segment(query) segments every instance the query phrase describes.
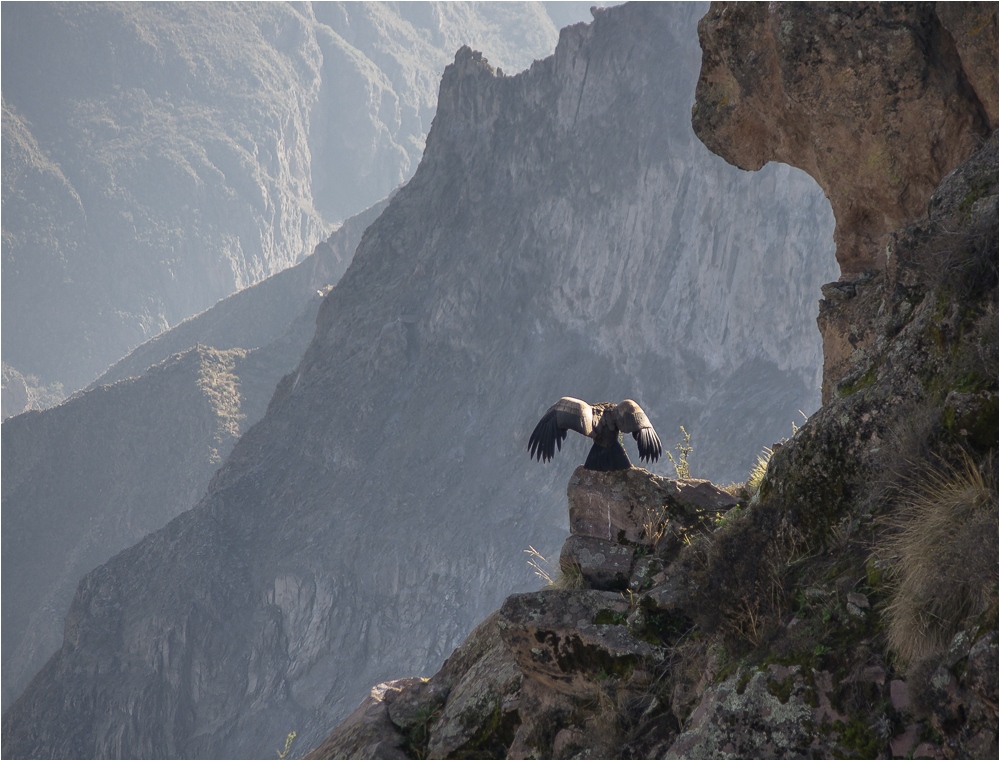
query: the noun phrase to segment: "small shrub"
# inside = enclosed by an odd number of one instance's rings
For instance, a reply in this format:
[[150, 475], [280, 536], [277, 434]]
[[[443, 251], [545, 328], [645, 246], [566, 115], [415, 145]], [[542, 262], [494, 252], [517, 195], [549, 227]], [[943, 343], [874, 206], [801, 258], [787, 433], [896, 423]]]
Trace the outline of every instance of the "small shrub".
[[276, 751], [279, 759], [285, 759], [289, 753], [292, 745], [297, 735], [296, 731], [290, 731], [285, 739], [284, 748]]
[[687, 479], [691, 478], [689, 459], [690, 454], [693, 450], [693, 446], [690, 443], [691, 436], [683, 426], [679, 426], [683, 436], [683, 440], [674, 447], [678, 454], [676, 459], [669, 450], [665, 453], [673, 466], [678, 479]]

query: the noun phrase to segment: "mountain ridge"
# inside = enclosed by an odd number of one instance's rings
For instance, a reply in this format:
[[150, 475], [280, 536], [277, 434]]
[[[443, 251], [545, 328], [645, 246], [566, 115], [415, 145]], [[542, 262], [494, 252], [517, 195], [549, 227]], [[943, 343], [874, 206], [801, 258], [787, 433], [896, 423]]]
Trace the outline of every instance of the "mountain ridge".
[[[440, 71], [462, 41], [484, 45], [515, 69], [552, 50], [558, 32], [542, 5], [529, 3], [499, 7], [456, 4], [424, 5], [422, 10], [376, 3], [346, 5], [273, 3], [265, 6], [4, 6], [4, 301], [6, 388], [26, 387], [21, 395], [4, 393], [5, 401], [41, 405], [85, 387], [132, 348], [234, 292], [298, 262], [345, 219], [377, 203], [411, 175], [423, 149]], [[16, 404], [3, 410], [5, 416], [22, 411]], [[574, 2], [567, 13], [587, 13]]]

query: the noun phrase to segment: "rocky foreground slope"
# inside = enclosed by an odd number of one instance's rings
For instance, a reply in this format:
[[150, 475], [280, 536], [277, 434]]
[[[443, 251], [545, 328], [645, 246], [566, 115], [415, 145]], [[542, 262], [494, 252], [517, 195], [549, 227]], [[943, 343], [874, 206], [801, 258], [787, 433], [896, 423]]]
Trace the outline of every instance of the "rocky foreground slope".
[[574, 441], [551, 468], [528, 464], [524, 444], [539, 413], [563, 392], [597, 399], [635, 396], [665, 436], [682, 422], [696, 435], [692, 468], [720, 479], [744, 473], [761, 446], [787, 433], [798, 412], [818, 403], [820, 352], [812, 322], [819, 285], [832, 276], [831, 220], [819, 189], [799, 172], [776, 166], [751, 179], [732, 169], [693, 139], [688, 119], [698, 66], [695, 26], [703, 7], [640, 4], [599, 12], [593, 23], [565, 29], [555, 55], [517, 76], [502, 75], [477, 54], [463, 48], [442, 81], [438, 110], [420, 169], [365, 234], [348, 272], [319, 309], [316, 334], [299, 367], [281, 382], [264, 418], [244, 434], [198, 506], [83, 579], [69, 616], [63, 646], [4, 716], [4, 753], [15, 755], [257, 756], [295, 730], [303, 747], [321, 740], [333, 715], [345, 715], [370, 685], [394, 674], [433, 670], [471, 628], [511, 591], [533, 583], [522, 552], [530, 544], [554, 553], [565, 538], [565, 518], [557, 497], [584, 445]]
[[[433, 114], [440, 73], [460, 44], [475, 44], [514, 72], [552, 51], [559, 31], [541, 4], [431, 4], [333, 3], [197, 4], [4, 4], [3, 9], [3, 307], [4, 417], [50, 404], [87, 385], [135, 346], [225, 297], [299, 261], [340, 222], [382, 200], [415, 170]], [[586, 8], [571, 2], [572, 13], [586, 15]]]
[[[966, 116], [947, 115], [960, 134], [938, 133], [938, 140], [967, 145], [972, 155], [954, 169], [932, 157], [896, 167], [944, 177], [901, 228], [876, 234], [860, 260], [880, 264], [827, 288], [823, 308], [828, 332], [848, 326], [854, 351], [827, 374], [828, 400], [739, 491], [739, 506], [678, 500], [679, 484], [657, 480], [638, 468], [611, 475], [578, 470], [569, 483], [570, 530], [555, 587], [507, 598], [429, 679], [409, 678], [383, 683], [308, 758], [799, 758], [804, 757], [995, 758], [998, 752], [998, 514], [997, 475], [998, 154], [995, 99], [956, 101], [947, 88], [936, 93]], [[900, 89], [896, 79], [869, 78], [861, 92], [840, 66], [848, 59], [898, 64], [901, 49], [916, 57], [903, 71], [947, 68], [951, 85], [967, 96], [978, 60], [996, 74], [996, 7], [967, 4], [958, 18], [921, 7], [718, 3], [699, 25], [705, 56], [694, 120], [701, 136], [729, 153], [745, 149], [732, 125], [752, 125], [761, 144], [787, 145], [803, 139], [801, 132], [779, 120], [761, 128], [753, 100], [734, 84], [724, 102], [713, 87], [757, 62], [772, 78], [760, 91], [823, 92], [821, 100], [791, 99], [789, 107], [813, 112], [839, 126], [808, 137], [810, 150], [854, 172], [855, 141], [837, 141], [853, 127], [863, 143], [881, 140], [896, 153], [909, 152], [924, 134], [919, 119], [908, 122], [920, 136], [869, 133], [868, 113], [918, 110], [929, 94], [921, 88]], [[838, 215], [838, 237], [848, 243], [845, 260], [858, 262], [857, 244], [873, 232], [851, 230]], [[819, 31], [805, 51], [794, 43], [805, 28]], [[890, 177], [873, 177], [886, 188], [914, 192]], [[851, 205], [831, 192], [834, 209]]]

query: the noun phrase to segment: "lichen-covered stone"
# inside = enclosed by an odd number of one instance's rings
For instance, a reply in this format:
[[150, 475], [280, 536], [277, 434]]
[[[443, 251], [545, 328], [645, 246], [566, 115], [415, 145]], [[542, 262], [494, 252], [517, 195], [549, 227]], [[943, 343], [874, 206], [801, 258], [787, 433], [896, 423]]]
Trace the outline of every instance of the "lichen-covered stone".
[[636, 559], [633, 565], [632, 574], [628, 583], [628, 589], [634, 593], [643, 591], [655, 584], [658, 577], [661, 573], [665, 564], [660, 557], [647, 555]]
[[635, 551], [635, 547], [587, 536], [570, 536], [564, 544], [560, 556], [560, 566], [577, 568], [590, 588], [610, 590], [620, 590], [626, 588], [630, 579]]
[[998, 636], [995, 630], [975, 639], [971, 632], [962, 631], [955, 635], [948, 651], [911, 681], [910, 688], [918, 693], [915, 697], [917, 710], [925, 714], [942, 742], [934, 749], [948, 757], [995, 758], [998, 751], [998, 688], [997, 683], [998, 661]]
[[473, 752], [498, 746], [509, 746], [520, 720], [517, 713], [518, 697], [522, 676], [513, 657], [500, 636], [498, 616], [494, 614], [476, 630], [474, 646], [461, 653], [464, 644], [431, 681], [451, 682], [448, 698], [439, 715], [429, 727], [428, 758], [445, 758], [459, 752]]
[[410, 677], [396, 680], [388, 684], [395, 689], [387, 689], [383, 697], [390, 719], [394, 725], [405, 733], [410, 733], [421, 724], [426, 724], [429, 718], [437, 712], [446, 699], [448, 692], [447, 685], [427, 679]]
[[404, 735], [390, 719], [385, 697], [387, 693], [393, 693], [413, 683], [414, 679], [404, 679], [397, 682], [382, 683], [376, 686], [358, 708], [320, 745], [306, 755], [306, 759], [404, 759], [409, 757], [406, 752], [407, 741]]
[[736, 504], [737, 500], [708, 481], [698, 479], [674, 480], [658, 476], [640, 468], [606, 472], [589, 470], [581, 466], [574, 471], [567, 488], [571, 534], [601, 538], [607, 541], [652, 544], [649, 527], [670, 520], [685, 528], [702, 524], [708, 516], [723, 512]]
[[[559, 692], [552, 690], [533, 680], [525, 680], [521, 687], [519, 711], [522, 721], [509, 748], [507, 759], [543, 759], [567, 757], [557, 754], [556, 739], [570, 721], [576, 709], [574, 701], [571, 697]], [[564, 753], [568, 748], [568, 737], [564, 737], [560, 744]], [[586, 738], [580, 738], [574, 731], [573, 736], [581, 741], [582, 747], [587, 747]]]
[[593, 697], [601, 679], [628, 674], [639, 665], [660, 660], [664, 656], [659, 649], [630, 635], [626, 624], [630, 609], [629, 603], [619, 594], [594, 590], [545, 590], [535, 593], [511, 595], [500, 610], [500, 632], [525, 677], [539, 682], [556, 691], [579, 697]]
[[706, 690], [683, 732], [666, 753], [665, 758], [729, 758], [841, 757], [856, 750], [841, 744], [841, 736], [849, 734], [848, 719], [833, 707], [829, 695], [832, 688], [831, 676], [824, 672], [803, 673], [799, 666], [787, 667], [773, 664], [764, 668], [753, 670], [742, 668], [720, 684]]
[[640, 599], [640, 603], [645, 607], [668, 611], [681, 610], [687, 605], [691, 598], [691, 591], [688, 587], [684, 578], [676, 575], [663, 578], [661, 583], [647, 591]]

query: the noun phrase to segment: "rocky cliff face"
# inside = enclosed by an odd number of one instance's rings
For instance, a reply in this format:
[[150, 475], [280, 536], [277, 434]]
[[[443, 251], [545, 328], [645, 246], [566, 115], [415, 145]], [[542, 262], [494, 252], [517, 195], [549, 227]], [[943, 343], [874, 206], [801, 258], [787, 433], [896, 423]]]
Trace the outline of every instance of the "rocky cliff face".
[[[614, 477], [577, 471], [569, 487], [570, 528], [555, 589], [513, 596], [481, 624], [432, 678], [384, 682], [309, 758], [452, 757], [564, 758], [861, 757], [993, 758], [998, 754], [997, 345], [998, 147], [995, 132], [931, 192], [927, 205], [888, 237], [891, 254], [884, 267], [838, 285], [838, 312], [860, 339], [827, 403], [736, 492], [741, 504], [719, 515], [711, 504], [679, 505], [676, 492], [635, 469]], [[730, 23], [742, 11], [719, 4], [700, 25], [704, 44], [722, 58], [761, 43], [759, 25]], [[858, 132], [865, 143], [866, 104], [852, 86], [823, 95], [836, 114], [859, 113]], [[886, 49], [908, 32], [905, 23], [868, 26], [855, 48]], [[816, 4], [797, 17], [820, 31], [831, 17], [859, 9]], [[988, 70], [968, 78], [980, 82], [997, 70], [996, 56], [979, 48], [974, 57]], [[796, 69], [800, 49], [777, 49], [782, 71]], [[830, 82], [846, 74], [817, 65], [813, 73]], [[817, 34], [812, 47], [822, 50], [832, 39]], [[985, 8], [969, 4], [965, 23]], [[788, 12], [775, 4], [763, 10], [775, 16]], [[699, 101], [695, 114], [719, 105]], [[929, 59], [921, 71], [942, 65]]]
[[558, 549], [566, 532], [560, 494], [568, 469], [583, 459], [585, 443], [572, 441], [552, 467], [530, 466], [524, 448], [530, 428], [549, 402], [566, 392], [593, 399], [635, 396], [665, 436], [681, 422], [695, 433], [694, 474], [726, 479], [743, 473], [761, 446], [787, 433], [798, 409], [811, 409], [817, 401], [819, 345], [811, 325], [819, 284], [833, 276], [832, 221], [819, 189], [799, 172], [775, 166], [750, 179], [709, 154], [691, 135], [688, 117], [699, 62], [694, 30], [701, 7], [641, 4], [599, 12], [594, 23], [564, 30], [556, 54], [517, 76], [502, 75], [471, 49], [462, 49], [442, 79], [438, 110], [420, 169], [365, 234], [352, 264], [319, 312], [316, 335], [298, 368], [281, 382], [264, 418], [243, 436], [199, 506], [84, 578], [73, 605], [63, 646], [4, 717], [5, 754], [257, 756], [295, 730], [303, 747], [317, 742], [372, 684], [399, 673], [429, 672], [510, 591], [533, 584], [522, 553], [532, 543], [548, 555]]
[[[924, 213], [932, 189], [992, 130], [981, 92], [991, 92], [987, 80], [977, 89], [970, 74], [991, 69], [962, 60], [962, 48], [997, 54], [987, 7], [968, 9], [969, 23], [954, 38], [932, 4], [835, 5], [818, 14], [814, 8], [792, 4], [771, 6], [718, 3], [702, 20], [699, 30], [704, 56], [693, 123], [697, 135], [714, 151], [743, 169], [756, 169], [773, 160], [805, 169], [824, 188], [837, 218], [837, 258], [846, 277], [871, 269], [880, 260], [882, 236]], [[836, 107], [845, 101], [857, 105], [849, 111]]]
[[26, 413], [3, 424], [3, 647], [5, 704], [17, 694], [61, 643], [64, 614], [81, 575], [162, 525], [197, 501], [212, 473], [236, 441], [243, 416], [235, 366], [245, 360], [245, 353], [192, 350], [153, 369], [146, 377], [76, 399], [50, 411]]
[[515, 71], [553, 49], [558, 31], [540, 4], [466, 5], [299, 4], [277, 3], [263, 6], [15, 5], [3, 8], [3, 190], [5, 370], [5, 417], [23, 410], [15, 402], [40, 406], [85, 386], [136, 345], [231, 294], [299, 261], [339, 222], [379, 201], [414, 172], [433, 113], [439, 74], [460, 43], [478, 44]]
[[[804, 169], [824, 188], [837, 220], [837, 256], [845, 282], [885, 264], [892, 251], [886, 236], [902, 224], [923, 215], [931, 193], [941, 180], [996, 128], [996, 14], [986, 5], [830, 5], [822, 14], [807, 6], [718, 3], [698, 27], [705, 54], [692, 121], [697, 134], [715, 152], [743, 169], [758, 169], [769, 161], [780, 161]], [[858, 339], [835, 315], [838, 292], [851, 287], [845, 284], [827, 294], [821, 328], [824, 339], [824, 399], [828, 401], [850, 364]]]

